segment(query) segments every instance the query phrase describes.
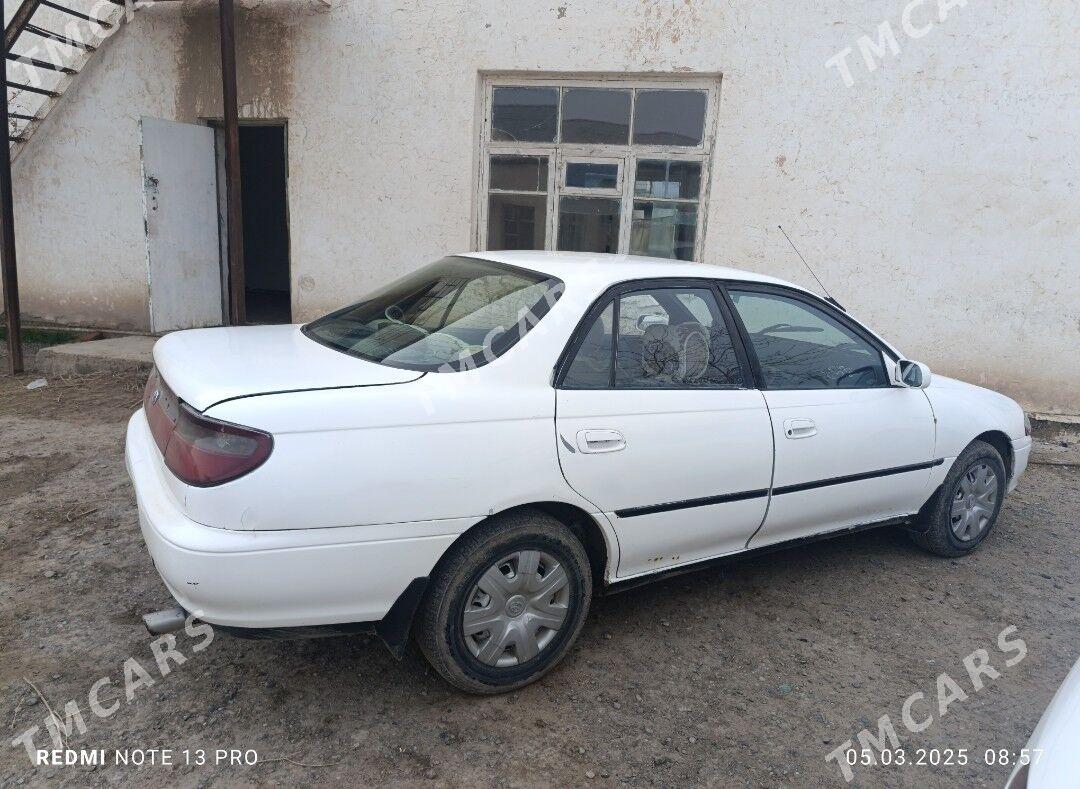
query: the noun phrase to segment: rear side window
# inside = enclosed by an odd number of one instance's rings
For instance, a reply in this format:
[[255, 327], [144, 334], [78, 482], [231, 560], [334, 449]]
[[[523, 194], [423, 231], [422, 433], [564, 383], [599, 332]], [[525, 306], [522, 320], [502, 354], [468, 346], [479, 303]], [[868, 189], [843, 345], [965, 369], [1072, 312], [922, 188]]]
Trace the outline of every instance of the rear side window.
[[773, 293], [732, 290], [728, 292], [744, 324], [764, 375], [766, 389], [850, 389], [888, 386], [882, 355], [878, 349], [822, 310], [800, 300]]
[[686, 389], [739, 388], [745, 385], [743, 374], [731, 337], [712, 291], [707, 288], [648, 288], [623, 294], [607, 304], [590, 326], [567, 369], [561, 387], [569, 389]]
[[613, 303], [609, 302], [585, 335], [564, 379], [564, 387], [576, 389], [608, 389], [611, 383], [613, 355]]

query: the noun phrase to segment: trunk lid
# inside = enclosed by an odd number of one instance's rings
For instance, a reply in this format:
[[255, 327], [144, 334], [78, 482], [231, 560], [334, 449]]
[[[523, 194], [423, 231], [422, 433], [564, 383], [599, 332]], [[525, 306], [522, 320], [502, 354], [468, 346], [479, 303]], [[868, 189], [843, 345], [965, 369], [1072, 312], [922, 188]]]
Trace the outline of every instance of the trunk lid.
[[224, 400], [267, 393], [405, 383], [423, 377], [423, 372], [394, 368], [377, 364], [325, 347], [303, 335], [299, 325], [275, 325], [197, 329], [175, 332], [162, 337], [154, 346], [154, 362], [161, 376], [180, 399], [200, 412]]

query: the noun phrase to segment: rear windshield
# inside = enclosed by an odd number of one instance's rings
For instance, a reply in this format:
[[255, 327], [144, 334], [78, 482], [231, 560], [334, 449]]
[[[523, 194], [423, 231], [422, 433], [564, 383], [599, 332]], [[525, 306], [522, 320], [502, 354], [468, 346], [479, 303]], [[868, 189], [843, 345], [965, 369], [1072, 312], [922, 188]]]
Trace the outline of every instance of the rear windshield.
[[393, 367], [436, 372], [449, 372], [479, 367], [506, 352], [542, 318], [563, 292], [563, 282], [549, 275], [479, 259], [463, 257], [446, 257], [387, 285], [364, 300], [312, 322], [302, 329], [308, 337], [337, 350]]

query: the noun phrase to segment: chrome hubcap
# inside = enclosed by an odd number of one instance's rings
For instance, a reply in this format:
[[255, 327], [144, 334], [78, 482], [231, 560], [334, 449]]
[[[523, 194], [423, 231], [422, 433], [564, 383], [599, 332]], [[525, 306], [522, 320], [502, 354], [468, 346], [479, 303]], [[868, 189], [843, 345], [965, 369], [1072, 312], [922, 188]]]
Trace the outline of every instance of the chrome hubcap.
[[502, 667], [518, 665], [535, 657], [552, 643], [567, 616], [570, 596], [570, 583], [565, 571], [554, 557], [542, 551], [526, 549], [505, 557], [487, 569], [467, 596], [465, 609], [462, 616], [462, 630], [466, 645], [476, 658], [487, 665]]
[[950, 516], [952, 533], [961, 541], [967, 542], [977, 538], [989, 525], [995, 509], [998, 493], [998, 482], [996, 472], [985, 462], [970, 467], [960, 479], [954, 493]]

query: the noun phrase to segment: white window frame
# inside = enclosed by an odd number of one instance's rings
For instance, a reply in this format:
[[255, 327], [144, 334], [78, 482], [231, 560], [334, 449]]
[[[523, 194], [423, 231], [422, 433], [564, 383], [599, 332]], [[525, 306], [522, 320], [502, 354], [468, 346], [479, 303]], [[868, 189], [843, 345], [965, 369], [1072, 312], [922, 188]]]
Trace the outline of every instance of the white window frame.
[[[559, 157], [557, 183], [560, 193], [564, 195], [595, 196], [620, 196], [623, 192], [623, 179], [625, 175], [625, 158], [610, 158], [591, 156], [580, 156], [562, 153]], [[574, 187], [566, 185], [567, 164], [595, 164], [613, 164], [617, 166], [616, 183], [615, 188], [591, 187]]]
[[[578, 78], [556, 75], [486, 74], [482, 79], [479, 151], [477, 156], [473, 248], [480, 251], [487, 248], [489, 161], [491, 155], [527, 155], [548, 157], [548, 182], [545, 248], [551, 250], [557, 247], [558, 221], [558, 198], [563, 195], [621, 198], [618, 251], [629, 253], [637, 159], [656, 159], [700, 162], [701, 180], [697, 201], [698, 211], [693, 260], [702, 261], [707, 227], [711, 165], [717, 119], [721, 78], [719, 74], [703, 75], [652, 75], [637, 77], [630, 75], [591, 76]], [[603, 88], [631, 90], [629, 143], [625, 145], [561, 143], [561, 98], [555, 143], [500, 141], [491, 140], [493, 95], [495, 87]], [[702, 140], [698, 146], [633, 145], [633, 123], [637, 90], [697, 90], [706, 92], [706, 108]], [[563, 187], [567, 160], [619, 162], [619, 190]], [[641, 197], [636, 199], [676, 202], [662, 198]]]

